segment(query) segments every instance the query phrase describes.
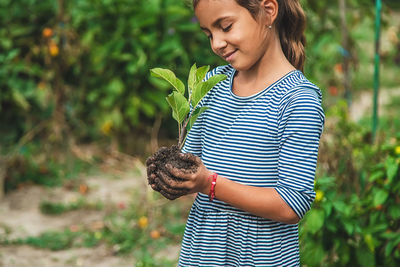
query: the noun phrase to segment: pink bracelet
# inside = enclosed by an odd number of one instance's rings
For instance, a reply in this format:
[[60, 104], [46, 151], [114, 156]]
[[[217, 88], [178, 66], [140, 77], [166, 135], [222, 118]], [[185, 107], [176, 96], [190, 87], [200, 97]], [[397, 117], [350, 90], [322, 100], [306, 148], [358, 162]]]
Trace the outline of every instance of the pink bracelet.
[[209, 199], [211, 203], [215, 197], [215, 191], [216, 181], [218, 176], [217, 173], [214, 173], [208, 178], [213, 180], [211, 180], [211, 186], [209, 194]]

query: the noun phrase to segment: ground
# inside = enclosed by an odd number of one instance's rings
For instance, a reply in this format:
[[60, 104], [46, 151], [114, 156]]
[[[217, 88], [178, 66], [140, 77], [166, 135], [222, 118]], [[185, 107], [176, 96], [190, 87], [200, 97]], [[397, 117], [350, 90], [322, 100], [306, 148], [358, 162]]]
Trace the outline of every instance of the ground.
[[[40, 203], [44, 201], [63, 202], [67, 203], [75, 200], [83, 195], [77, 190], [71, 190], [67, 183], [66, 186], [49, 188], [36, 185], [28, 185], [7, 194], [0, 202], [0, 236], [6, 231], [10, 232], [8, 239], [22, 238], [30, 236], [37, 236], [42, 233], [52, 230], [62, 230], [78, 224], [89, 226], [101, 221], [107, 209], [95, 210], [80, 210], [72, 211], [55, 216], [43, 214], [39, 209]], [[97, 266], [114, 267], [135, 266], [135, 260], [132, 255], [122, 256], [114, 254], [112, 248], [103, 245], [93, 248], [76, 248], [58, 251], [53, 251], [45, 249], [40, 249], [25, 245], [4, 246], [0, 245], [0, 266], [30, 267], [34, 266], [49, 267], [80, 266]], [[145, 167], [139, 161], [135, 161], [135, 167], [131, 169], [126, 169], [122, 172], [110, 171], [109, 167], [107, 173], [99, 173], [78, 178], [79, 183], [86, 185], [89, 189], [84, 197], [91, 203], [105, 203], [109, 206], [115, 206], [119, 203], [129, 203], [132, 197], [132, 193], [139, 188], [147, 189]], [[163, 256], [175, 261], [178, 256], [179, 246], [172, 246], [165, 251]]]

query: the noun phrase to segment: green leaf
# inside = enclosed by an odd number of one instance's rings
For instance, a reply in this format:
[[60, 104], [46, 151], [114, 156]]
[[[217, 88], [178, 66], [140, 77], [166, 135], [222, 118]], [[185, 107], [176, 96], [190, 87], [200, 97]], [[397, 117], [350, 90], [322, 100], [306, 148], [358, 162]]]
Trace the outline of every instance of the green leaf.
[[189, 99], [194, 88], [197, 80], [196, 79], [197, 66], [194, 63], [190, 70], [188, 78], [188, 85]]
[[178, 79], [172, 71], [168, 69], [156, 68], [154, 68], [150, 70], [152, 75], [155, 77], [161, 78], [165, 80], [173, 86], [176, 91], [183, 95], [185, 94], [185, 87], [182, 81]]
[[375, 182], [374, 181], [384, 177], [385, 173], [381, 170], [380, 170], [373, 172], [369, 178], [370, 183], [371, 182]]
[[314, 234], [320, 230], [324, 223], [325, 215], [324, 211], [322, 210], [315, 209], [311, 209], [307, 217], [307, 227], [312, 234]]
[[364, 235], [364, 240], [368, 247], [371, 252], [374, 252], [375, 251], [375, 247], [372, 235], [371, 234], [368, 234]]
[[186, 129], [188, 133], [192, 127], [199, 116], [199, 115], [209, 108], [210, 107], [202, 107], [197, 109], [193, 112], [193, 113], [190, 119]]
[[368, 249], [363, 246], [356, 250], [356, 253], [357, 261], [359, 265], [357, 266], [366, 267], [374, 267], [376, 264], [374, 255], [371, 253], [369, 249]]
[[398, 166], [399, 166], [395, 159], [391, 157], [388, 157], [385, 163], [386, 167], [386, 172], [389, 183], [391, 183], [396, 175], [398, 170]]
[[192, 100], [191, 98], [193, 108], [197, 108], [196, 107], [200, 101], [214, 86], [221, 81], [226, 79], [228, 77], [225, 75], [220, 74], [218, 75], [213, 76], [205, 82], [201, 82], [196, 85], [192, 93]]
[[384, 203], [388, 197], [388, 192], [382, 189], [380, 189], [376, 191], [373, 197], [373, 202], [374, 206], [380, 205]]
[[179, 92], [175, 91], [174, 90], [171, 94], [166, 97], [166, 99], [168, 103], [171, 107], [173, 111], [172, 117], [176, 120], [180, 125], [186, 117], [190, 110], [189, 104], [185, 97]]
[[19, 91], [15, 90], [12, 93], [13, 98], [16, 104], [22, 108], [22, 109], [26, 111], [26, 110], [30, 109], [30, 105], [28, 101], [26, 99]]
[[390, 206], [389, 208], [389, 212], [388, 210], [390, 216], [395, 220], [399, 220], [400, 218], [400, 209], [396, 206]]
[[205, 77], [210, 68], [210, 66], [203, 66], [199, 68], [198, 68], [196, 72], [196, 83], [198, 83], [204, 80]]

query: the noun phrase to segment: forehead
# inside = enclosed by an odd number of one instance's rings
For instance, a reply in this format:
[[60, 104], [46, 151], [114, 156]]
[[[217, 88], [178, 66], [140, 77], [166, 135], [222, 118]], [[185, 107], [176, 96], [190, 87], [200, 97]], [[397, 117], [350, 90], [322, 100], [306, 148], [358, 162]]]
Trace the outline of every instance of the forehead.
[[247, 9], [246, 9], [239, 5], [237, 3], [235, 0], [200, 0], [197, 5], [195, 9], [195, 14], [199, 21], [201, 27], [205, 27], [206, 28], [211, 27], [212, 24], [219, 19], [223, 18], [236, 17], [243, 15], [243, 13], [248, 13]]

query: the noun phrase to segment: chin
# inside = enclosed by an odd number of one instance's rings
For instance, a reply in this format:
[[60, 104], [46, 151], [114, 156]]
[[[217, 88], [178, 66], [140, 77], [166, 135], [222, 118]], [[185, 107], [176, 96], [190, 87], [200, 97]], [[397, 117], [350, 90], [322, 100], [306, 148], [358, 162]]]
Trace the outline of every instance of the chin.
[[231, 64], [235, 70], [236, 69], [238, 71], [246, 71], [250, 69], [252, 67], [250, 66], [239, 64], [231, 63]]

